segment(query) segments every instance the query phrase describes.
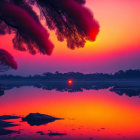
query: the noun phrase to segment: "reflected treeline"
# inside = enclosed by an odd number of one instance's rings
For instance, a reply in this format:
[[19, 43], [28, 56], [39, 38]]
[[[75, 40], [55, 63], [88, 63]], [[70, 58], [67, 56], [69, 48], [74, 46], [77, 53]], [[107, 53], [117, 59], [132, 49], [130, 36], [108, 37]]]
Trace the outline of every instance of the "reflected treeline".
[[72, 85], [69, 85], [67, 82], [67, 81], [47, 81], [48, 82], [42, 81], [26, 81], [20, 80], [22, 81], [18, 81], [14, 80], [16, 81], [10, 82], [6, 81], [2, 83], [0, 83], [0, 96], [4, 95], [4, 91], [7, 90], [9, 90], [15, 88], [19, 88], [25, 86], [30, 86], [43, 89], [46, 90], [54, 90], [62, 92], [66, 91], [69, 92], [81, 92], [84, 90], [92, 90], [108, 89], [112, 92], [114, 92], [118, 94], [118, 95], [122, 95], [125, 94], [130, 97], [135, 96], [139, 96], [140, 94], [140, 81], [138, 80], [133, 81], [123, 80], [113, 80], [95, 81], [74, 81]]
[[[65, 91], [72, 92], [81, 92], [84, 90], [88, 90], [95, 89], [93, 90], [106, 89], [110, 88], [110, 91], [114, 92], [120, 95], [126, 94], [126, 95], [130, 97], [133, 96], [139, 96], [140, 94], [140, 70], [131, 70], [123, 71], [121, 70], [113, 74], [96, 73], [90, 74], [85, 74], [77, 72], [60, 73], [57, 71], [54, 73], [50, 73], [48, 72], [41, 75], [25, 76], [2, 75], [0, 77], [0, 96], [4, 95], [4, 91], [7, 90], [11, 89], [15, 87], [18, 88], [24, 86], [32, 86], [38, 88], [40, 88], [46, 90], [54, 90], [54, 89], [61, 92]], [[67, 81], [70, 79], [74, 80], [72, 85], [68, 85]]]
[[110, 91], [113, 91], [119, 95], [121, 95], [125, 94], [130, 97], [135, 96], [139, 96], [140, 98], [140, 86], [138, 87], [123, 87], [115, 86], [111, 88]]

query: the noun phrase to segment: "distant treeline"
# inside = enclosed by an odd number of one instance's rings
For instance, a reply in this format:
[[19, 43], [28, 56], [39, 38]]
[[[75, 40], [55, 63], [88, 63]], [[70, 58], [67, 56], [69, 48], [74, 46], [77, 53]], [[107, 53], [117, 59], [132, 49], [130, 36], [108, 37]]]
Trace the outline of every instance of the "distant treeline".
[[15, 79], [20, 80], [66, 80], [70, 79], [77, 80], [85, 80], [83, 81], [88, 80], [86, 81], [95, 80], [101, 80], [122, 79], [140, 79], [140, 70], [129, 70], [123, 71], [121, 70], [113, 74], [101, 73], [97, 73], [85, 74], [78, 72], [73, 72], [61, 73], [57, 71], [54, 73], [47, 72], [40, 75], [36, 75], [30, 76], [32, 75], [27, 76], [23, 76], [7, 75], [0, 75], [0, 80], [13, 80], [11, 79], [17, 80]]

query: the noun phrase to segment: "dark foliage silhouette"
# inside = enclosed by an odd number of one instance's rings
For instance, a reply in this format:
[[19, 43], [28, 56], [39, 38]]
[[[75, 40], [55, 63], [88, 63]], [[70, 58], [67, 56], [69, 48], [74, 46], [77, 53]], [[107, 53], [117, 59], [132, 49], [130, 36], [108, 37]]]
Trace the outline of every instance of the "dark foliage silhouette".
[[[59, 41], [66, 40], [68, 47], [72, 49], [76, 47], [84, 47], [86, 40], [94, 41], [99, 31], [99, 25], [90, 11], [84, 5], [86, 0], [19, 0], [0, 0], [0, 34], [3, 35], [7, 33], [11, 34], [12, 33], [16, 34], [13, 40], [14, 48], [21, 51], [28, 51], [32, 54], [36, 54], [38, 52], [50, 55], [52, 52], [54, 47], [53, 43], [49, 39], [49, 34], [47, 30], [41, 23], [39, 19], [43, 18], [46, 20], [46, 24], [49, 30], [54, 30], [56, 34]], [[33, 5], [34, 6], [38, 7], [40, 12], [40, 18], [37, 14], [33, 9]]]
[[6, 51], [2, 49], [0, 49], [0, 71], [4, 71], [10, 68], [17, 69], [17, 65], [14, 59], [11, 55], [12, 54], [10, 54]]

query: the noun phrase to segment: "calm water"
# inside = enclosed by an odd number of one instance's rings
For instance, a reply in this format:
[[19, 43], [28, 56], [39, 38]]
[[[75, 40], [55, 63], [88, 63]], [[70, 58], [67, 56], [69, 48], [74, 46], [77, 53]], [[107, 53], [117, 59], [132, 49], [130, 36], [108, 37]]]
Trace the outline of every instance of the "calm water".
[[[135, 140], [140, 140], [140, 98], [136, 96], [134, 97], [129, 97], [125, 95], [121, 96], [113, 92], [108, 89], [94, 90], [85, 90], [82, 92], [62, 92], [54, 90], [45, 90], [32, 87], [22, 87], [20, 88], [14, 88], [10, 90], [6, 90], [4, 95], [0, 97], [0, 115], [16, 115], [24, 117], [31, 113], [36, 113], [36, 112], [49, 115], [60, 118], [64, 118], [64, 120], [57, 120], [53, 122], [43, 125], [37, 126], [31, 126], [26, 122], [22, 122], [21, 119], [6, 120], [14, 123], [19, 126], [9, 127], [5, 129], [19, 131], [8, 135], [1, 135], [0, 140], [26, 140], [30, 139], [39, 140], [98, 140]], [[48, 134], [49, 132], [58, 133], [62, 133], [62, 135], [58, 135], [50, 136]], [[41, 131], [40, 134], [36, 132]]]

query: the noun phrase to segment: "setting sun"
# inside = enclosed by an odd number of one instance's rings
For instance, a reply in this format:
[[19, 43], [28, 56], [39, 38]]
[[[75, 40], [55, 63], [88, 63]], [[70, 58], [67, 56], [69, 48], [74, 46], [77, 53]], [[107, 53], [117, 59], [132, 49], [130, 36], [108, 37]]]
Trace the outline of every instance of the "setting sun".
[[72, 80], [68, 80], [68, 84], [70, 85], [74, 82]]

